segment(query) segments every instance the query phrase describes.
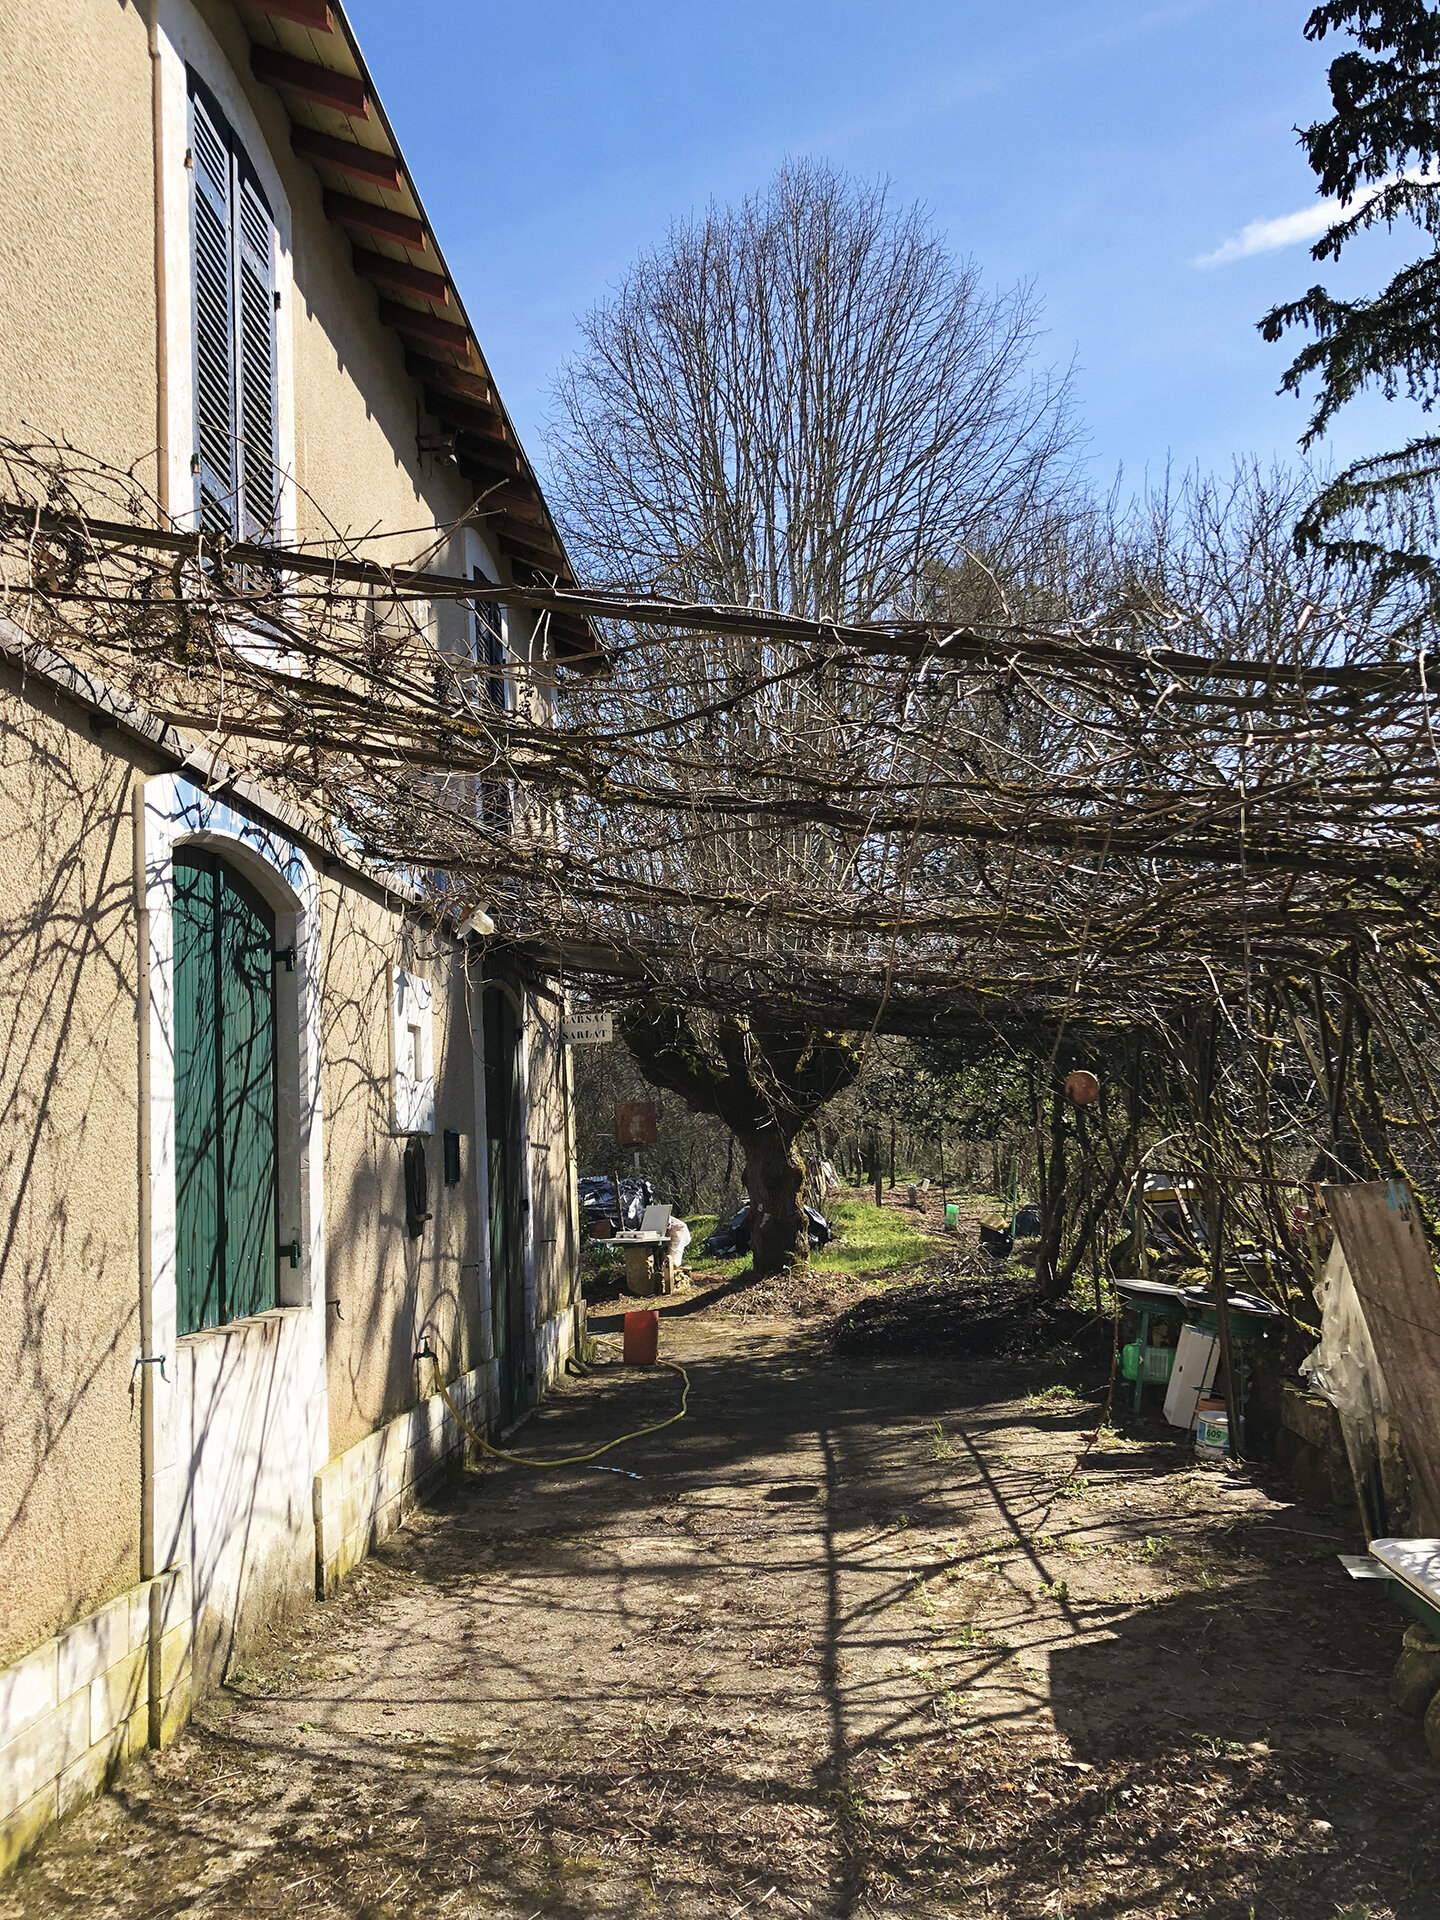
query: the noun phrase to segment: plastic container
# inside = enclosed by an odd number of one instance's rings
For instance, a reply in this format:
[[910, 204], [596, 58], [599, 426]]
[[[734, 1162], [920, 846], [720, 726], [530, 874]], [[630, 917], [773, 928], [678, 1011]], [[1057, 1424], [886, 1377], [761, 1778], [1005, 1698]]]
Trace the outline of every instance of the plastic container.
[[[1217, 1461], [1229, 1458], [1229, 1424], [1224, 1402], [1211, 1399], [1202, 1399], [1197, 1408], [1195, 1432], [1195, 1451], [1198, 1459]], [[1239, 1440], [1243, 1446], [1244, 1422], [1241, 1418]]]
[[960, 1216], [960, 1209], [958, 1203], [945, 1203], [945, 1231], [958, 1233]]
[[628, 1311], [624, 1317], [622, 1359], [626, 1365], [653, 1366], [658, 1359], [658, 1313], [654, 1310]]
[[1161, 1346], [1142, 1346], [1138, 1341], [1121, 1348], [1121, 1374], [1126, 1381], [1133, 1382], [1138, 1378], [1149, 1384], [1168, 1384], [1175, 1360], [1175, 1349]]

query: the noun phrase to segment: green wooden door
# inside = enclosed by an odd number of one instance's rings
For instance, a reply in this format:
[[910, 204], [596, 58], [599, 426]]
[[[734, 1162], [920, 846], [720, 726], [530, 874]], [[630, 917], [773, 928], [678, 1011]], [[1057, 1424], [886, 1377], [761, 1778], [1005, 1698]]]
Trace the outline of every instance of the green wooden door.
[[519, 1037], [513, 1008], [504, 994], [494, 988], [484, 994], [484, 1023], [491, 1305], [494, 1350], [499, 1363], [499, 1391], [502, 1425], [511, 1424], [525, 1405], [525, 1352], [523, 1218], [520, 1173], [520, 1070]]
[[275, 924], [269, 907], [234, 870], [205, 850], [186, 848], [174, 857], [175, 1124], [178, 1330], [181, 1334], [219, 1325], [277, 1305], [275, 1010], [274, 1006]]

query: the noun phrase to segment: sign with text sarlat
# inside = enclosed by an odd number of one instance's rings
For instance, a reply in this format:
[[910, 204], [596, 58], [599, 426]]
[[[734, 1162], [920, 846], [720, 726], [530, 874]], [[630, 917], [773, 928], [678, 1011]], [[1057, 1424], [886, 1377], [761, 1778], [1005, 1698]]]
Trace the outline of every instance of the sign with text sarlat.
[[563, 1042], [569, 1045], [588, 1045], [608, 1043], [614, 1040], [614, 1013], [588, 1010], [564, 1015]]
[[655, 1106], [653, 1102], [616, 1102], [614, 1108], [616, 1141], [619, 1146], [635, 1147], [656, 1145], [658, 1137]]

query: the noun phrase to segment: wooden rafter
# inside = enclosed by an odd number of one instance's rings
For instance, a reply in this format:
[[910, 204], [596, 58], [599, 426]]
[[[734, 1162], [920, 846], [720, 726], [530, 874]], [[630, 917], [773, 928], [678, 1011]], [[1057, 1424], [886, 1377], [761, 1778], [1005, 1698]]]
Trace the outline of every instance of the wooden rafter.
[[369, 103], [364, 84], [359, 78], [336, 72], [315, 63], [306, 62], [265, 46], [253, 45], [251, 53], [252, 70], [257, 79], [281, 91], [295, 94], [354, 118], [369, 119]]
[[428, 242], [423, 223], [413, 217], [348, 195], [327, 191], [324, 196], [324, 207], [327, 218], [350, 229], [377, 235], [397, 242], [414, 252], [428, 252]]
[[406, 352], [406, 369], [411, 376], [462, 399], [467, 399], [482, 407], [494, 409], [498, 403], [494, 387], [486, 376], [414, 352]]
[[292, 149], [299, 155], [318, 165], [398, 194], [402, 190], [403, 182], [399, 161], [393, 156], [332, 137], [307, 126], [294, 123], [291, 134]]
[[511, 436], [501, 413], [495, 407], [468, 400], [427, 383], [425, 391], [426, 405], [439, 419], [489, 441], [512, 444]]
[[316, 32], [329, 33], [334, 31], [334, 15], [326, 0], [243, 0], [243, 4], [271, 17], [290, 21]]
[[465, 327], [441, 319], [427, 312], [382, 299], [379, 308], [381, 322], [402, 334], [440, 344], [462, 353], [469, 350], [472, 338]]
[[353, 263], [357, 273], [371, 281], [417, 294], [437, 305], [448, 305], [450, 297], [449, 285], [444, 276], [423, 270], [407, 262], [357, 247], [353, 254]]

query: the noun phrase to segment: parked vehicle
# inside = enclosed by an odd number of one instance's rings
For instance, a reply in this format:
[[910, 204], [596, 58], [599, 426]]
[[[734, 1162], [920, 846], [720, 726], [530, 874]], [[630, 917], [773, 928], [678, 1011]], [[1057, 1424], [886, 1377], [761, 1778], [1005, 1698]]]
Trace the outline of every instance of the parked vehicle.
[[[751, 1206], [747, 1201], [735, 1214], [727, 1225], [717, 1227], [702, 1244], [704, 1251], [720, 1258], [738, 1257], [750, 1251], [750, 1228]], [[804, 1209], [807, 1218], [809, 1243], [811, 1249], [826, 1246], [834, 1235], [831, 1223], [820, 1213], [807, 1205]]]
[[615, 1182], [613, 1176], [604, 1173], [578, 1176], [577, 1187], [582, 1219], [593, 1230], [598, 1221], [607, 1220], [612, 1231], [638, 1229], [646, 1207], [654, 1203], [655, 1193], [652, 1183], [642, 1178], [620, 1178], [620, 1197], [624, 1214], [623, 1221], [616, 1203]]

